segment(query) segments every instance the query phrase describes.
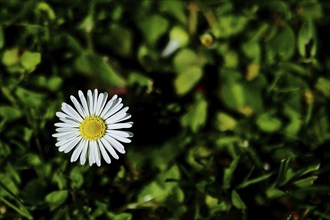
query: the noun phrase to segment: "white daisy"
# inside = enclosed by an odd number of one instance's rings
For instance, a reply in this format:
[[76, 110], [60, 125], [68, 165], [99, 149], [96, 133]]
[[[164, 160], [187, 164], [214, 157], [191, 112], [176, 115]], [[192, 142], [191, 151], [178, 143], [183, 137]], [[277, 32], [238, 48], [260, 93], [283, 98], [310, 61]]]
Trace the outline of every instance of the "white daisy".
[[62, 104], [62, 112], [57, 112], [56, 114], [61, 122], [59, 123], [55, 123], [56, 129], [56, 133], [51, 136], [56, 137], [58, 142], [55, 144], [59, 149], [60, 152], [67, 153], [74, 149], [71, 158], [71, 162], [75, 162], [80, 156], [80, 164], [85, 164], [87, 156], [89, 159], [89, 165], [92, 166], [95, 162], [99, 167], [101, 164], [101, 154], [105, 161], [109, 164], [111, 160], [108, 153], [115, 159], [119, 158], [117, 152], [124, 154], [125, 150], [123, 145], [119, 142], [128, 143], [132, 142], [129, 138], [133, 137], [133, 133], [126, 131], [119, 130], [119, 129], [132, 127], [133, 122], [122, 122], [132, 117], [128, 112], [127, 114], [128, 107], [123, 108], [122, 99], [115, 95], [108, 101], [108, 93], [102, 93], [98, 94], [98, 90], [95, 88], [94, 93], [90, 90], [87, 91], [87, 100], [83, 93], [79, 90], [78, 94], [80, 102], [73, 96], [70, 96], [72, 102], [75, 108], [65, 103]]

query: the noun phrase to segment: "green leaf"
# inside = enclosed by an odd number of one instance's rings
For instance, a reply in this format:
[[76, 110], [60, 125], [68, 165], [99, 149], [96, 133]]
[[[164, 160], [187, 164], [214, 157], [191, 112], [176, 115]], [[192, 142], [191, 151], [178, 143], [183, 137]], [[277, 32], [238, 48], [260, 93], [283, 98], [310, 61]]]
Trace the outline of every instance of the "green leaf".
[[189, 49], [183, 49], [177, 53], [173, 61], [174, 66], [178, 75], [177, 76], [174, 82], [175, 87], [177, 94], [182, 95], [183, 95], [191, 90], [201, 78], [203, 73], [202, 70], [203, 62], [201, 58], [193, 51]]
[[25, 142], [29, 142], [32, 136], [33, 132], [33, 130], [29, 128], [25, 127], [23, 131], [23, 139]]
[[308, 76], [309, 74], [309, 72], [306, 68], [299, 64], [292, 62], [283, 62], [279, 63], [279, 68], [282, 70], [295, 74], [303, 76]]
[[44, 203], [45, 194], [46, 186], [46, 182], [40, 179], [33, 179], [27, 183], [22, 192], [22, 198], [24, 202], [32, 205], [40, 205]]
[[178, 74], [181, 74], [181, 72], [184, 72], [186, 68], [188, 68], [191, 66], [199, 66], [200, 63], [198, 55], [192, 50], [190, 49], [183, 49], [179, 51], [178, 52], [173, 59], [173, 63], [176, 70]]
[[51, 210], [53, 210], [62, 205], [66, 200], [68, 196], [68, 191], [66, 190], [60, 190], [58, 191], [54, 191], [48, 194], [45, 199], [46, 201], [49, 205]]
[[207, 116], [207, 108], [208, 104], [204, 98], [205, 97], [199, 96], [198, 96], [196, 101], [195, 101], [194, 105], [189, 108], [191, 109], [188, 109], [187, 113], [183, 115], [183, 116], [181, 119], [181, 123], [183, 126], [184, 127], [189, 127], [193, 132], [197, 132], [200, 128], [204, 126]]
[[18, 48], [12, 48], [14, 49], [7, 50], [6, 49], [4, 53], [3, 54], [2, 59], [2, 63], [6, 66], [10, 66], [18, 63], [20, 59], [19, 50]]
[[27, 161], [29, 165], [36, 166], [40, 165], [42, 162], [40, 158], [41, 157], [36, 154], [33, 154], [31, 153], [27, 155], [26, 160]]
[[87, 75], [92, 76], [94, 76], [93, 75], [97, 77], [108, 85], [116, 87], [124, 86], [125, 84], [125, 80], [103, 59], [99, 55], [93, 54], [83, 53], [80, 57], [79, 56], [75, 62], [75, 66], [78, 71]]
[[197, 66], [192, 66], [190, 67], [189, 67], [178, 75], [175, 80], [174, 83], [175, 89], [177, 94], [179, 95], [183, 95], [190, 91], [198, 82], [201, 78], [203, 74], [202, 68]]
[[4, 45], [5, 41], [4, 36], [3, 28], [0, 24], [0, 50]]
[[204, 165], [204, 161], [206, 165], [206, 163], [209, 162], [209, 157], [211, 156], [212, 152], [209, 148], [201, 146], [196, 146], [198, 147], [195, 147], [190, 150], [189, 151], [187, 157], [187, 161], [194, 169], [198, 170], [202, 170], [205, 166]]
[[300, 17], [306, 20], [314, 20], [322, 18], [323, 14], [324, 16], [323, 9], [321, 2], [323, 1], [313, 0], [305, 0], [307, 1], [303, 1], [299, 2], [300, 9], [298, 12], [300, 13], [298, 13]]
[[312, 174], [319, 170], [320, 166], [320, 164], [315, 164], [311, 165], [308, 167], [304, 169], [302, 169], [296, 172], [295, 173], [293, 177], [293, 178], [297, 179], [307, 175], [308, 174]]
[[248, 41], [242, 45], [242, 49], [245, 55], [249, 58], [254, 61], [258, 61], [260, 60], [261, 50], [259, 42], [255, 41]]
[[23, 66], [27, 71], [29, 73], [34, 71], [36, 67], [41, 61], [41, 54], [39, 52], [35, 52], [25, 51], [21, 57], [21, 62]]
[[182, 28], [179, 26], [175, 26], [171, 29], [170, 34], [170, 42], [173, 41], [178, 43], [180, 47], [181, 47], [185, 46], [188, 42], [189, 40], [189, 36], [187, 32]]
[[235, 51], [229, 50], [231, 51], [227, 51], [224, 55], [224, 66], [227, 68], [237, 68], [237, 67], [239, 64], [239, 59], [238, 55]]
[[286, 1], [278, 0], [274, 1], [269, 1], [265, 2], [266, 4], [270, 9], [271, 10], [279, 14], [277, 15], [280, 16], [281, 16], [285, 18], [285, 19], [289, 19], [291, 18], [291, 14], [290, 7]]
[[130, 56], [132, 52], [133, 35], [130, 29], [123, 27], [125, 26], [119, 25], [115, 25], [115, 24], [110, 26], [110, 33], [102, 38], [101, 37], [103, 44], [107, 45], [116, 53], [122, 56]]
[[319, 77], [317, 81], [315, 86], [317, 90], [321, 92], [325, 97], [330, 98], [330, 80], [323, 77]]
[[84, 181], [83, 175], [82, 175], [80, 167], [75, 167], [75, 169], [74, 167], [70, 173], [70, 177], [72, 182], [72, 186], [75, 188], [80, 188], [82, 185]]
[[316, 147], [330, 139], [330, 132], [329, 134], [330, 127], [330, 123], [329, 112], [325, 109], [327, 108], [323, 108], [318, 110], [318, 112], [314, 114], [313, 120], [311, 120], [311, 125], [309, 125], [309, 128], [307, 132], [308, 136], [308, 138], [311, 142], [311, 146], [312, 148], [316, 148]]
[[20, 87], [18, 87], [15, 92], [16, 95], [22, 103], [29, 107], [37, 107], [41, 106], [44, 102], [45, 101], [44, 96], [44, 94], [33, 92], [24, 88]]
[[36, 10], [40, 11], [39, 12], [39, 13], [43, 12], [47, 14], [49, 20], [55, 20], [56, 16], [54, 11], [50, 6], [50, 5], [45, 2], [40, 2], [37, 7]]
[[208, 207], [213, 207], [217, 205], [218, 203], [218, 199], [213, 197], [209, 195], [207, 195], [205, 199], [205, 203], [206, 203]]
[[292, 183], [299, 188], [305, 188], [309, 187], [313, 185], [315, 180], [319, 177], [317, 176], [312, 176], [310, 177], [304, 178], [296, 181]]
[[[128, 85], [132, 86], [136, 84], [140, 86], [138, 87], [150, 87], [152, 86], [152, 80], [149, 78], [138, 72], [130, 72], [129, 77], [127, 81]], [[149, 88], [151, 89], [153, 88]]]
[[266, 194], [267, 198], [272, 199], [276, 199], [285, 195], [285, 191], [284, 193], [283, 191], [276, 188], [269, 188], [266, 192]]
[[240, 157], [236, 157], [231, 163], [229, 167], [224, 170], [223, 183], [223, 189], [229, 189], [231, 185], [230, 183], [231, 183], [234, 173], [234, 171], [235, 171], [239, 161]]
[[183, 201], [183, 196], [184, 196], [182, 191], [179, 187], [178, 189], [178, 184], [174, 182], [166, 182], [166, 179], [180, 179], [180, 172], [177, 166], [173, 165], [171, 168], [164, 172], [164, 171], [159, 174], [156, 179], [156, 180], [145, 186], [141, 191], [138, 196], [138, 202], [141, 203], [148, 202], [152, 200], [157, 202], [161, 202], [165, 200], [170, 196], [174, 196], [179, 201]]
[[25, 206], [23, 206], [20, 202], [18, 206], [14, 204], [8, 200], [3, 197], [0, 197], [0, 201], [6, 205], [7, 206], [14, 210], [20, 215], [30, 220], [34, 219], [33, 218], [32, 216]]
[[18, 195], [19, 191], [18, 185], [17, 182], [14, 177], [12, 173], [8, 172], [10, 173], [6, 175], [2, 175], [4, 174], [0, 173], [0, 178], [1, 179], [0, 186], [1, 187], [0, 194], [0, 198], [5, 196], [9, 195], [15, 198], [19, 198], [15, 196]]
[[298, 50], [301, 56], [305, 58], [310, 58], [315, 56], [316, 55], [317, 45], [315, 32], [315, 28], [313, 22], [310, 20], [308, 20], [304, 22], [299, 31], [298, 36]]
[[237, 122], [236, 119], [235, 119], [229, 115], [223, 112], [218, 112], [216, 118], [216, 125], [217, 129], [221, 131], [233, 130], [236, 126]]
[[109, 212], [108, 214], [107, 212], [107, 216], [109, 219], [116, 220], [131, 220], [133, 216], [132, 215], [131, 213], [124, 213], [116, 214]]
[[58, 36], [56, 43], [61, 44], [59, 43], [65, 42], [69, 50], [71, 50], [76, 53], [83, 53], [84, 49], [79, 40], [73, 36], [68, 34], [65, 34]]
[[267, 133], [273, 133], [277, 131], [281, 128], [282, 124], [282, 122], [271, 114], [269, 113], [264, 113], [258, 118], [256, 123], [258, 127], [261, 131], [263, 131]]
[[0, 106], [0, 117], [9, 121], [15, 120], [20, 118], [22, 116], [22, 112], [20, 111], [21, 110], [12, 106]]
[[182, 23], [185, 24], [186, 20], [186, 6], [184, 2], [178, 1], [160, 1], [159, 3], [160, 7], [159, 7], [161, 11], [166, 13], [167, 14], [171, 15], [177, 19]]
[[223, 101], [226, 106], [232, 109], [237, 111], [242, 108], [245, 104], [244, 88], [242, 84], [237, 82], [228, 82], [223, 85], [223, 86], [220, 93], [222, 101]]
[[236, 16], [230, 15], [226, 15], [228, 16], [222, 16], [218, 18], [218, 24], [219, 34], [218, 36], [223, 38], [227, 38], [233, 35], [235, 35], [241, 32], [246, 28], [246, 24], [248, 23], [248, 18], [244, 16], [240, 16], [234, 15]]
[[234, 206], [235, 207], [238, 209], [242, 210], [246, 209], [246, 205], [245, 204], [242, 200], [238, 193], [234, 190], [233, 189], [231, 196], [232, 203]]
[[288, 183], [294, 176], [295, 175], [293, 171], [289, 166], [290, 159], [282, 159], [281, 162], [279, 170], [278, 175], [275, 182], [276, 184], [276, 186], [282, 186]]
[[270, 179], [268, 178], [274, 174], [270, 173], [269, 174], [265, 174], [260, 176], [259, 177], [248, 180], [245, 181], [238, 186], [238, 189], [247, 187], [254, 184], [258, 183], [265, 180]]
[[285, 127], [284, 132], [290, 136], [296, 136], [301, 128], [302, 124], [301, 115], [292, 108], [290, 106], [286, 105], [285, 105], [284, 110], [284, 114], [289, 117], [290, 120], [288, 125]]
[[[183, 137], [183, 135], [180, 135], [170, 139], [162, 145], [161, 146], [157, 145], [155, 145], [155, 149], [153, 150], [151, 154], [152, 160], [152, 166], [157, 168], [163, 171], [167, 169], [169, 164], [171, 164], [175, 159], [182, 151], [186, 145], [190, 143], [191, 139], [190, 137]], [[143, 152], [141, 156], [141, 153], [135, 153], [134, 157], [131, 158], [136, 162], [133, 162], [141, 167], [142, 164], [144, 164], [143, 161], [146, 156], [144, 152]]]
[[159, 15], [155, 14], [153, 15], [148, 15], [148, 17], [140, 18], [137, 24], [142, 32], [144, 36], [144, 38], [149, 44], [154, 45], [161, 36], [162, 35], [167, 31], [169, 24], [169, 23], [166, 19]]
[[89, 13], [81, 23], [79, 26], [79, 28], [83, 30], [87, 33], [91, 32], [94, 27], [95, 23], [94, 25], [94, 19], [92, 15], [90, 14]]
[[47, 83], [47, 86], [50, 91], [57, 91], [59, 89], [63, 82], [63, 79], [60, 77], [54, 76], [50, 78]]
[[[264, 83], [262, 76], [257, 77], [257, 78], [250, 82], [246, 82], [242, 85], [244, 85], [245, 107], [244, 105], [242, 109], [240, 109], [240, 112], [247, 116], [249, 116], [253, 113], [259, 114], [263, 112], [264, 110], [263, 91], [264, 87], [266, 83]], [[244, 112], [244, 107], [246, 108], [250, 108], [251, 112], [250, 114], [248, 111]]]
[[279, 31], [275, 37], [271, 42], [271, 45], [274, 52], [278, 55], [280, 59], [285, 60], [286, 60], [290, 59], [293, 55], [295, 51], [295, 35], [291, 27], [287, 25], [284, 25]]
[[220, 200], [209, 195], [207, 195], [205, 199], [205, 203], [209, 208], [212, 216], [213, 216], [218, 212], [228, 212], [230, 210], [231, 206], [230, 202], [228, 201], [223, 200], [219, 201]]

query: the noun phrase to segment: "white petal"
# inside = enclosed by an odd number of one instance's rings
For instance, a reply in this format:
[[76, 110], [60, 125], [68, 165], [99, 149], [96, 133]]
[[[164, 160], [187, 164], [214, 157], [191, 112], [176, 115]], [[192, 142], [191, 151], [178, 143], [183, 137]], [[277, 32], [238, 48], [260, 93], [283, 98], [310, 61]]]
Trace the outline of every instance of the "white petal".
[[119, 152], [123, 154], [125, 153], [125, 150], [123, 145], [119, 142], [113, 138], [108, 135], [105, 135], [104, 138]]
[[71, 134], [76, 134], [76, 132], [74, 131], [71, 131], [67, 132], [61, 132], [52, 134], [52, 136], [57, 138], [60, 137]]
[[62, 112], [56, 112], [56, 116], [60, 118], [69, 118], [71, 117], [66, 114]]
[[104, 117], [104, 119], [106, 119], [112, 116], [117, 112], [123, 107], [123, 103], [120, 104], [115, 106], [114, 108], [110, 109]]
[[59, 132], [63, 132], [78, 131], [79, 133], [79, 129], [77, 128], [72, 128], [68, 127], [62, 128], [64, 127], [58, 127], [60, 128], [56, 128], [55, 131]]
[[[100, 116], [100, 114], [102, 111], [106, 103], [107, 103], [108, 93], [104, 92], [106, 93], [102, 93], [103, 95], [103, 99], [102, 101], [100, 96], [99, 98], [99, 102], [101, 103], [96, 112], [96, 115], [99, 116]], [[101, 97], [101, 94], [100, 95]]]
[[113, 103], [117, 98], [119, 96], [115, 95], [110, 99], [112, 100], [109, 100], [104, 108], [100, 114], [100, 117], [104, 118], [103, 117], [109, 110], [112, 106]]
[[131, 141], [131, 140], [121, 136], [111, 133], [109, 133], [110, 136], [121, 142], [128, 143], [132, 142]]
[[64, 153], [67, 153], [71, 151], [78, 143], [81, 139], [81, 137], [77, 137], [70, 142], [66, 144], [61, 146], [59, 149], [60, 152], [64, 151]]
[[88, 141], [84, 139], [82, 141], [83, 146], [83, 150], [80, 156], [80, 164], [83, 165], [85, 164], [86, 160], [86, 156], [88, 148]]
[[93, 115], [93, 95], [91, 91], [92, 90], [88, 90], [87, 95], [87, 102], [90, 114], [91, 115]]
[[86, 116], [89, 115], [90, 115], [86, 99], [82, 91], [80, 89], [78, 92], [78, 95], [82, 104], [83, 108], [84, 111]]
[[112, 120], [110, 124], [112, 124], [127, 120], [127, 119], [131, 118], [131, 115], [128, 113], [126, 113], [126, 114], [123, 118], [115, 120]]
[[126, 138], [128, 138], [133, 137], [133, 133], [126, 131], [111, 130], [107, 130], [107, 134], [111, 134], [109, 135], [113, 134]]
[[57, 127], [61, 127], [72, 128], [79, 127], [79, 124], [75, 122], [71, 121], [70, 122], [60, 123], [55, 123], [54, 125]]
[[62, 109], [66, 114], [70, 116], [74, 119], [79, 122], [80, 122], [84, 119], [78, 114], [78, 112], [69, 105], [65, 103], [62, 103]]
[[78, 136], [75, 136], [71, 137], [71, 138], [60, 141], [59, 141], [54, 145], [58, 147], [63, 145], [69, 142], [70, 142], [76, 138]]
[[95, 115], [98, 101], [98, 90], [96, 89], [94, 89], [94, 93], [93, 100], [94, 98], [93, 102], [94, 100], [93, 107], [93, 113], [91, 114]]
[[124, 108], [118, 112], [107, 119], [106, 122], [110, 124], [113, 124], [113, 121], [117, 121], [125, 117], [126, 115], [127, 109], [128, 111], [128, 107], [126, 107]]
[[116, 115], [119, 113], [115, 113], [122, 108], [124, 104], [123, 105], [122, 103], [118, 105], [108, 111], [107, 114], [105, 114], [103, 118], [107, 120], [105, 121], [109, 121], [110, 124], [112, 122], [108, 120], [110, 116], [111, 119], [112, 118], [114, 113]]
[[74, 138], [73, 140], [69, 141], [69, 142], [64, 144], [57, 149], [61, 152], [62, 152], [70, 146], [72, 146], [69, 144], [73, 144], [75, 140]]
[[64, 153], [67, 153], [71, 151], [71, 150], [79, 145], [80, 145], [82, 138], [81, 137], [77, 137], [77, 139], [67, 147], [64, 151]]
[[70, 98], [78, 112], [82, 117], [86, 117], [85, 111], [84, 113], [82, 106], [81, 105], [75, 97], [71, 95]]
[[70, 161], [73, 162], [77, 161], [77, 160], [79, 157], [83, 149], [84, 145], [80, 142], [80, 143], [75, 149], [71, 157]]
[[162, 50], [161, 56], [164, 57], [168, 57], [170, 55], [180, 47], [180, 45], [179, 41], [175, 40], [173, 40], [169, 41], [169, 42], [163, 51]]
[[128, 122], [124, 123], [120, 123], [112, 124], [107, 125], [107, 129], [116, 129], [127, 128], [131, 128], [133, 124], [133, 122]]
[[100, 151], [96, 141], [93, 141], [95, 144], [94, 157], [96, 161], [97, 166], [100, 166], [101, 164]]
[[80, 122], [70, 116], [64, 118], [62, 117], [59, 118], [59, 119], [61, 122], [70, 124], [75, 125], [80, 123]]
[[89, 141], [89, 165], [91, 166], [95, 163], [94, 156], [94, 146], [93, 146], [91, 141]]
[[112, 156], [113, 158], [118, 159], [119, 159], [119, 157], [111, 145], [106, 139], [102, 138], [99, 140], [101, 141], [103, 145], [108, 151]]
[[109, 165], [111, 162], [111, 160], [102, 143], [99, 139], [97, 142], [97, 143], [101, 152], [103, 158]]
[[102, 93], [100, 93], [97, 99], [97, 102], [95, 104], [95, 115], [97, 115], [97, 113], [98, 113], [103, 102], [104, 94]]
[[79, 133], [72, 133], [65, 135], [57, 138], [58, 141], [62, 141], [67, 139], [80, 136]]

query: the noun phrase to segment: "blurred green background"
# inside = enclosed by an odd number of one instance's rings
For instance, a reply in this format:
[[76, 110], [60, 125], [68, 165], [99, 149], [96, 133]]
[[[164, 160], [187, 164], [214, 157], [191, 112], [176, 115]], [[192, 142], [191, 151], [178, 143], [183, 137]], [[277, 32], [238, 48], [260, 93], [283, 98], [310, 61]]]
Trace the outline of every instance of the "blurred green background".
[[[76, 0], [29, 1], [7, 0], [0, 3], [0, 219], [114, 219], [118, 220], [151, 219], [330, 219], [330, 171], [329, 158], [330, 122], [329, 118], [330, 80], [330, 31], [330, 2], [318, 0], [289, 0], [285, 1], [237, 0], [176, 1], [172, 0], [138, 1], [93, 0], [84, 2]], [[127, 153], [111, 164], [98, 167], [69, 162], [70, 154], [59, 153], [51, 134], [55, 132], [56, 113], [64, 101], [70, 103], [69, 96], [94, 88], [122, 97], [132, 116], [134, 137], [131, 144], [125, 144]]]

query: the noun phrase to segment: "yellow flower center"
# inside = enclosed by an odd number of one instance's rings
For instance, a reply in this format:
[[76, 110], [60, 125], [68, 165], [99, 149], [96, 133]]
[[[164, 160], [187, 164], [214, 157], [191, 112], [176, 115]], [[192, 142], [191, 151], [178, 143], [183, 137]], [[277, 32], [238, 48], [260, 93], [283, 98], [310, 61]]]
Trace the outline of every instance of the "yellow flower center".
[[80, 125], [80, 132], [81, 136], [87, 140], [97, 140], [99, 139], [105, 134], [106, 130], [106, 125], [103, 119], [97, 116], [90, 116], [86, 118], [85, 118]]

